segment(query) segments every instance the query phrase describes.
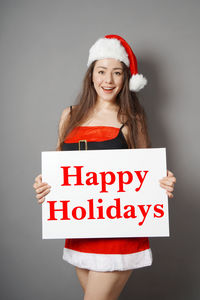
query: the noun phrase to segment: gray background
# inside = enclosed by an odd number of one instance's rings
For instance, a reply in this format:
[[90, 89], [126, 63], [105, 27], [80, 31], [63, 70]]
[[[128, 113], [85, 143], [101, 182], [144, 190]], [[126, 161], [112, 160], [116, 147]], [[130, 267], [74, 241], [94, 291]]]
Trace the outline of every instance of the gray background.
[[167, 167], [174, 172], [177, 178], [177, 182], [173, 200], [169, 198], [171, 238], [150, 238], [154, 259], [152, 267], [135, 270], [119, 299], [155, 299], [169, 300], [200, 299], [199, 272], [199, 194], [196, 190], [199, 186], [199, 114], [199, 25], [200, 2], [183, 0], [167, 1], [162, 0], [100, 1], [16, 1], [6, 0], [1, 2], [0, 13], [0, 68], [1, 76], [0, 85], [1, 107], [0, 113], [1, 145], [1, 214], [0, 222], [1, 234], [1, 299], [29, 300], [54, 299], [82, 299], [82, 291], [75, 273], [74, 267], [62, 260], [63, 240], [41, 240], [41, 206], [37, 204], [32, 186], [35, 177], [40, 171], [40, 159], [41, 151], [54, 150], [56, 146], [58, 122], [62, 111], [66, 106], [73, 104], [80, 87], [86, 68], [89, 47], [99, 38], [107, 34], [118, 34], [125, 38], [130, 44], [137, 57], [139, 71], [148, 78], [149, 83], [139, 94], [140, 99], [146, 110], [153, 147], [167, 147]]

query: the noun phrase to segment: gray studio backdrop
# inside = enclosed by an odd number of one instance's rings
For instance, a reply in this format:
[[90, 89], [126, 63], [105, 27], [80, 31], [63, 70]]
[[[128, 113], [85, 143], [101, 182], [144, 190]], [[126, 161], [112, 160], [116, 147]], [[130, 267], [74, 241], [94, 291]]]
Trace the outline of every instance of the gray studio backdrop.
[[197, 300], [200, 296], [199, 273], [199, 217], [200, 201], [198, 188], [199, 182], [199, 57], [200, 50], [199, 33], [199, 22], [200, 2], [180, 0], [170, 1], [159, 0], [151, 1], [104, 1], [37, 1], [5, 0], [0, 2], [0, 96], [1, 102], [0, 117], [1, 127], [1, 215], [0, 219], [1, 237], [1, 299], [27, 300], [82, 299], [83, 295], [73, 266], [61, 260], [64, 240], [41, 240], [41, 206], [37, 204], [32, 186], [34, 178], [40, 171], [40, 161], [41, 151], [56, 150], [58, 120], [63, 109], [74, 102], [81, 85], [86, 68], [89, 47], [99, 38], [107, 34], [118, 34], [127, 39], [137, 56], [139, 72], [143, 73], [148, 79], [148, 85], [139, 93], [139, 97], [147, 112], [149, 128], [153, 147], [167, 147], [167, 167], [174, 172], [177, 178], [177, 182], [173, 200], [169, 199], [170, 224], [171, 236], [167, 238], [150, 238], [154, 261], [152, 267], [135, 270], [119, 299]]

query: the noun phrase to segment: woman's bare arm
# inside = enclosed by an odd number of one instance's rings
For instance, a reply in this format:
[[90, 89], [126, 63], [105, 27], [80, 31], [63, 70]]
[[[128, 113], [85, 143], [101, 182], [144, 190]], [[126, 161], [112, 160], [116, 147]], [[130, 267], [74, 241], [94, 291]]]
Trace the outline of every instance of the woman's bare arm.
[[69, 119], [70, 113], [70, 107], [66, 107], [63, 111], [60, 118], [58, 132], [58, 137], [56, 149], [57, 150], [60, 144], [60, 135], [62, 127], [67, 120]]
[[[44, 202], [45, 201], [45, 197], [50, 191], [51, 186], [47, 185], [49, 184], [45, 182], [42, 182], [42, 174], [40, 174], [35, 177], [35, 181], [33, 185], [33, 187], [35, 190], [36, 194], [36, 198], [40, 204]], [[69, 116], [70, 111], [70, 107], [68, 107], [64, 109], [61, 115], [59, 123], [58, 135], [58, 139], [57, 146], [58, 148], [59, 142], [60, 131], [64, 123]]]

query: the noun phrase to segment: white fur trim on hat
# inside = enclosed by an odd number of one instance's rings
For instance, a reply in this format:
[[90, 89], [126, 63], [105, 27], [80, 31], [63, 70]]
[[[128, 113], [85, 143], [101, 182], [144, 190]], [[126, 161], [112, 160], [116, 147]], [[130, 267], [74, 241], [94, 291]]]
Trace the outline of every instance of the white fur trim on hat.
[[138, 92], [140, 90], [147, 84], [147, 79], [141, 74], [135, 74], [134, 76], [134, 73], [130, 79], [129, 84], [129, 89], [132, 91]]
[[116, 39], [101, 38], [96, 41], [96, 43], [90, 48], [89, 52], [89, 56], [87, 64], [88, 68], [93, 61], [102, 59], [107, 58], [114, 58], [124, 62], [129, 68], [130, 61], [129, 63], [129, 60], [128, 55], [126, 51], [122, 45], [121, 45], [120, 41]]

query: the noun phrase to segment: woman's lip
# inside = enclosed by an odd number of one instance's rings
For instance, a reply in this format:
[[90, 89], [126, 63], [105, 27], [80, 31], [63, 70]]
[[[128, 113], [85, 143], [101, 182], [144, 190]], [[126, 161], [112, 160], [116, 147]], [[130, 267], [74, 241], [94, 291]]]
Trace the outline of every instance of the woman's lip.
[[116, 87], [101, 87], [103, 88], [107, 89], [105, 88], [110, 89], [114, 89]]
[[104, 89], [104, 87], [102, 87], [103, 91], [107, 93], [111, 93], [114, 89], [114, 87], [109, 89]]

